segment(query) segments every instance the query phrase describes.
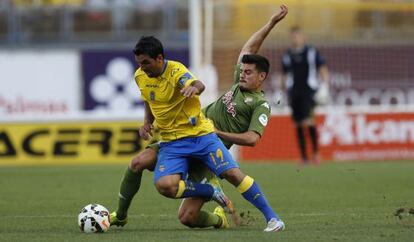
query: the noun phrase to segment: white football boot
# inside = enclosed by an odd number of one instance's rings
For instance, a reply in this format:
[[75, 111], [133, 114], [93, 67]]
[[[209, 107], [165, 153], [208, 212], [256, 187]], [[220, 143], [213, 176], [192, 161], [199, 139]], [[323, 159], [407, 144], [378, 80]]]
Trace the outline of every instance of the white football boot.
[[281, 231], [285, 229], [285, 225], [283, 221], [279, 220], [275, 219], [277, 218], [272, 218], [268, 223], [266, 229], [265, 227], [264, 232], [274, 232]]

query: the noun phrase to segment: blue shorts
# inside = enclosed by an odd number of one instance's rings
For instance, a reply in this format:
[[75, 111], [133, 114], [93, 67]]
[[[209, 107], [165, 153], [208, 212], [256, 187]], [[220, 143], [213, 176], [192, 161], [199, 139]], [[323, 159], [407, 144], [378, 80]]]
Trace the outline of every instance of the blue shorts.
[[158, 181], [159, 178], [167, 175], [180, 174], [183, 178], [187, 177], [189, 162], [203, 162], [214, 174], [218, 176], [225, 171], [230, 169], [239, 167], [238, 163], [233, 159], [230, 153], [214, 132], [209, 134], [197, 137], [189, 137], [169, 142], [164, 142], [160, 143], [160, 149], [158, 155], [157, 163], [154, 172], [154, 182]]

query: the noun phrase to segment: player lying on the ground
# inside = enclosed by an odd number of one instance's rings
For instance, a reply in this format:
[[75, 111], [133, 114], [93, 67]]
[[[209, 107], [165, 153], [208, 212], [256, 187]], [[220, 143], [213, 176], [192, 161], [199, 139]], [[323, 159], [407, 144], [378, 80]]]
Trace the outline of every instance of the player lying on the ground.
[[[242, 63], [237, 65], [235, 83], [229, 91], [218, 100], [206, 107], [203, 111], [216, 125], [218, 135], [229, 148], [233, 144], [254, 146], [260, 138], [269, 117], [270, 111], [261, 89], [263, 82], [268, 75], [269, 63], [264, 57], [252, 54], [256, 53], [272, 28], [287, 14], [286, 6], [281, 6], [280, 13], [273, 15], [269, 22], [253, 35], [246, 43], [241, 51], [239, 59]], [[143, 169], [154, 170], [157, 157], [157, 145], [152, 145], [134, 157], [124, 176], [121, 186], [119, 203], [117, 212], [111, 213], [111, 225], [124, 226], [127, 221], [127, 212], [132, 199], [139, 189]], [[212, 213], [200, 209], [208, 199], [204, 197], [192, 197], [184, 199], [179, 212], [180, 221], [190, 227], [228, 227], [227, 220], [222, 209], [218, 208]], [[270, 211], [264, 211], [268, 224], [266, 231], [271, 231], [283, 229], [284, 225], [271, 210], [262, 194], [258, 190], [260, 203], [254, 204], [261, 210], [270, 209]], [[198, 168], [190, 171], [190, 178], [194, 181], [198, 182], [205, 177], [210, 181], [214, 181], [214, 174], [207, 170]], [[248, 190], [255, 185], [253, 179], [246, 176], [247, 181], [238, 186], [239, 191], [249, 200]], [[220, 158], [223, 156], [214, 154], [213, 159]]]

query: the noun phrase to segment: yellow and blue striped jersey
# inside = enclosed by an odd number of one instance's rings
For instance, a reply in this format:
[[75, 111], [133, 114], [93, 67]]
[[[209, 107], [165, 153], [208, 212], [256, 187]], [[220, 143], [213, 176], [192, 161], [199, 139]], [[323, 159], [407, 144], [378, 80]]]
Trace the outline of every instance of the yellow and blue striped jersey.
[[187, 137], [194, 137], [204, 135], [214, 131], [214, 126], [204, 115], [201, 111], [201, 107], [199, 97], [186, 98], [180, 92], [181, 89], [190, 85], [197, 79], [183, 64], [178, 62], [169, 60], [165, 60], [165, 64], [163, 72], [159, 77], [149, 77], [139, 68], [135, 73], [135, 80], [141, 92], [142, 99], [148, 103], [160, 131], [161, 139], [165, 142]]

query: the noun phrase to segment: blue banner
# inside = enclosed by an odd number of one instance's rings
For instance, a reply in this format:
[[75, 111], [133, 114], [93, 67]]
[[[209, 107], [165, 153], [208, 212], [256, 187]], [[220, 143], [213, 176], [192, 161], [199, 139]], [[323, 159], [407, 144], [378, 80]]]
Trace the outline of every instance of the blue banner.
[[[134, 55], [131, 50], [121, 50], [117, 51], [105, 50], [87, 50], [82, 52], [82, 72], [83, 84], [82, 86], [83, 98], [82, 102], [84, 110], [124, 111], [130, 110], [138, 107], [143, 104], [140, 95], [139, 90], [133, 79], [137, 66], [134, 59]], [[178, 50], [166, 50], [165, 53], [167, 59], [179, 61], [188, 66], [189, 60], [188, 49], [182, 49]]]

